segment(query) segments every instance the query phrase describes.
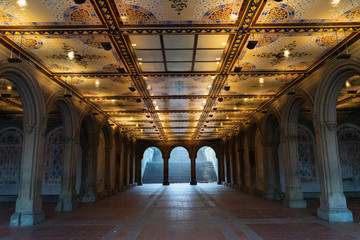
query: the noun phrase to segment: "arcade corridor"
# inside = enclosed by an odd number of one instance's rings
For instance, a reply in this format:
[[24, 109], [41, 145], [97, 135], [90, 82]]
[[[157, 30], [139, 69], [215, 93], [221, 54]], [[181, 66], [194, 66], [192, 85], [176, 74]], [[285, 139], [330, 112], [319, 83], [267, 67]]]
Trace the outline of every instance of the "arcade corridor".
[[173, 240], [200, 239], [210, 240], [215, 239], [309, 239], [360, 239], [359, 219], [360, 211], [360, 200], [348, 200], [349, 207], [354, 215], [354, 223], [328, 223], [317, 218], [316, 211], [318, 200], [308, 201], [308, 209], [290, 209], [284, 206], [278, 201], [269, 201], [216, 184], [200, 184], [194, 187], [187, 184], [173, 184], [169, 186], [163, 186], [159, 184], [146, 184], [112, 196], [106, 199], [92, 203], [81, 203], [82, 207], [70, 212], [54, 212], [54, 205], [44, 204], [47, 221], [32, 227], [8, 227], [8, 220], [13, 211], [14, 204], [1, 203], [0, 222], [0, 239], [50, 239], [54, 240], [65, 239], [105, 239], [169, 239]]

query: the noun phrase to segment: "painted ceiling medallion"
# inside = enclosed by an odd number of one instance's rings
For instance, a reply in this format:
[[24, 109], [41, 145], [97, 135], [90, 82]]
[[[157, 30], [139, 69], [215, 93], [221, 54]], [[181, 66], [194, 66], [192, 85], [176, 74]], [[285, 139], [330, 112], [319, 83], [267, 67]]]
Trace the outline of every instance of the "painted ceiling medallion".
[[286, 45], [277, 53], [272, 52], [268, 53], [265, 53], [254, 55], [253, 56], [261, 58], [272, 58], [270, 62], [271, 65], [273, 66], [278, 64], [282, 62], [286, 59], [286, 55], [285, 57], [284, 52], [286, 50], [290, 51], [288, 57], [293, 58], [301, 58], [312, 54], [305, 52], [292, 52], [296, 47], [296, 41], [294, 41], [291, 43]]
[[48, 56], [48, 58], [50, 58], [62, 60], [68, 60], [68, 53], [72, 51], [74, 52], [74, 57], [73, 61], [79, 65], [85, 68], [87, 68], [88, 64], [88, 60], [100, 59], [104, 57], [94, 54], [82, 54], [84, 55], [78, 54], [78, 53], [74, 48], [64, 43], [62, 48], [65, 54], [61, 54]]
[[232, 9], [230, 8], [224, 8], [220, 9], [212, 13], [208, 18], [208, 19], [213, 21], [222, 20], [228, 20], [226, 21], [230, 20], [230, 16], [232, 12]]
[[172, 2], [171, 7], [172, 9], [173, 7], [175, 11], [176, 11], [178, 15], [180, 15], [182, 10], [185, 8], [187, 8], [187, 0], [170, 0], [168, 1]]

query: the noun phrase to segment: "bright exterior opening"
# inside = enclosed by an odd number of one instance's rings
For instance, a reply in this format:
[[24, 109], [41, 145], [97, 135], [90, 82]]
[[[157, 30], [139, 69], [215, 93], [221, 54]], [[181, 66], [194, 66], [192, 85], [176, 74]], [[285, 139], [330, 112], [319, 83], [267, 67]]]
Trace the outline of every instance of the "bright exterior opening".
[[170, 155], [169, 164], [169, 182], [172, 183], [190, 183], [191, 177], [191, 162], [190, 160], [188, 151], [183, 147], [177, 147], [172, 150], [172, 151]]
[[210, 147], [204, 147], [200, 148], [197, 154], [196, 163], [196, 174], [197, 182], [200, 183], [206, 183], [217, 182], [218, 178], [218, 160], [216, 157], [215, 151]]
[[163, 183], [163, 160], [161, 152], [158, 148], [154, 147], [150, 147], [144, 152], [143, 157], [141, 164], [141, 169], [142, 183], [146, 184], [153, 183]]

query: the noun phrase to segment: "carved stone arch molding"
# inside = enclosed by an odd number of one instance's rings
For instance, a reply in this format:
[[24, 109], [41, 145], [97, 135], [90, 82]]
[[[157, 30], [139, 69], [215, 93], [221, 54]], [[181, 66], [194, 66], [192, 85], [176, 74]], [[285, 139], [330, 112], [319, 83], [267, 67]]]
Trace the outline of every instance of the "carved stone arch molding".
[[355, 59], [351, 59], [349, 60], [339, 60], [334, 64], [328, 67], [328, 69], [323, 72], [327, 74], [325, 74], [317, 87], [314, 104], [314, 122], [325, 123], [327, 124], [329, 128], [334, 128], [336, 123], [336, 107], [339, 93], [344, 84], [346, 80], [353, 76], [360, 75], [360, 64], [359, 60]]
[[23, 120], [24, 130], [24, 136], [21, 161], [20, 182], [19, 194], [17, 199], [15, 213], [10, 217], [10, 226], [27, 225], [34, 225], [44, 220], [44, 214], [41, 208], [41, 176], [43, 164], [46, 121], [46, 108], [44, 99], [44, 95], [38, 82], [33, 75], [24, 69], [22, 65], [15, 66], [12, 64], [3, 64], [0, 68], [0, 77], [9, 80], [16, 88], [19, 94], [22, 103], [24, 116]]
[[8, 80], [14, 85], [19, 93], [21, 101], [23, 106], [24, 116], [24, 125], [27, 124], [33, 125], [38, 124], [41, 126], [46, 126], [46, 107], [43, 93], [40, 86], [38, 82], [32, 74], [24, 69], [17, 66], [13, 66], [12, 64], [2, 64], [0, 68], [0, 77]]

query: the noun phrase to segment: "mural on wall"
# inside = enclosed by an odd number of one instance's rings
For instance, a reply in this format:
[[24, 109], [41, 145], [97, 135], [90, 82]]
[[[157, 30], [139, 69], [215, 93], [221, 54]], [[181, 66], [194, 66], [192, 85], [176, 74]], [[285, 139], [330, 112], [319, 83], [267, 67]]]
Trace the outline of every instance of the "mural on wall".
[[63, 160], [64, 141], [63, 140], [63, 127], [57, 127], [48, 133], [46, 138], [45, 157], [44, 171], [43, 180], [44, 184], [61, 184]]
[[338, 131], [338, 140], [340, 160], [343, 181], [348, 182], [360, 182], [360, 166], [359, 162], [360, 156], [360, 128], [354, 125], [349, 124], [339, 126]]
[[23, 134], [21, 130], [17, 128], [13, 127], [8, 127], [0, 131], [0, 185], [15, 184], [19, 183], [20, 168], [22, 153], [22, 148]]

